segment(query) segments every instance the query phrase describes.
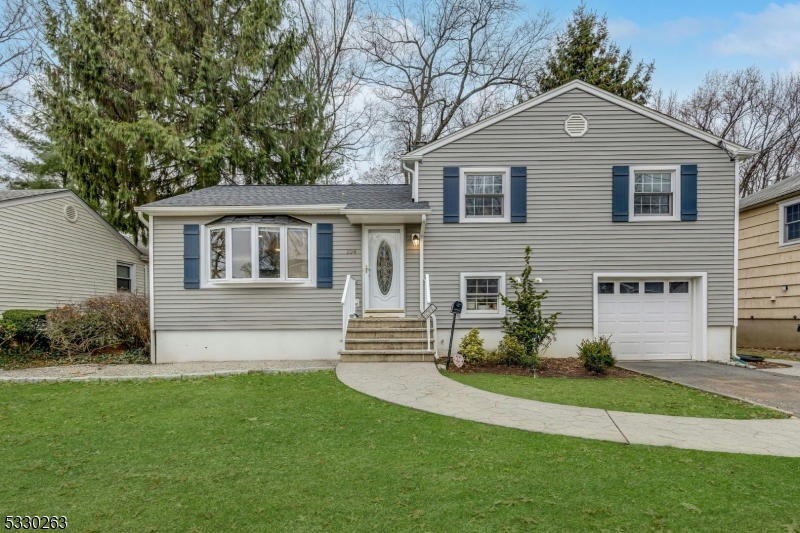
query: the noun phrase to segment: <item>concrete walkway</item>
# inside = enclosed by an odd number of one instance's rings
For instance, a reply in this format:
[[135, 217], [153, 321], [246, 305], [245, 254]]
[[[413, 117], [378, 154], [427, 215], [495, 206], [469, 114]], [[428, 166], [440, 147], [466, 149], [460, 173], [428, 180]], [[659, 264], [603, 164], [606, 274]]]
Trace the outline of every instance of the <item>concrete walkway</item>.
[[353, 389], [385, 401], [437, 414], [478, 422], [538, 432], [626, 443], [665, 446], [710, 451], [800, 457], [800, 419], [768, 420], [724, 420], [627, 413], [553, 404], [501, 395], [469, 387], [441, 375], [432, 363], [339, 363], [336, 372], [340, 380]]
[[680, 361], [642, 361], [630, 362], [618, 362], [618, 366], [648, 375], [694, 388], [775, 408], [800, 416], [800, 376], [780, 373], [776, 371], [758, 370], [706, 362]]
[[322, 370], [333, 370], [339, 361], [333, 360], [266, 360], [260, 361], [186, 362], [182, 363], [148, 364], [120, 364], [102, 365], [94, 364], [64, 365], [0, 371], [0, 382], [21, 383], [41, 383], [101, 381], [121, 381], [159, 379], [185, 379], [224, 376], [252, 373], [285, 373], [310, 372]]

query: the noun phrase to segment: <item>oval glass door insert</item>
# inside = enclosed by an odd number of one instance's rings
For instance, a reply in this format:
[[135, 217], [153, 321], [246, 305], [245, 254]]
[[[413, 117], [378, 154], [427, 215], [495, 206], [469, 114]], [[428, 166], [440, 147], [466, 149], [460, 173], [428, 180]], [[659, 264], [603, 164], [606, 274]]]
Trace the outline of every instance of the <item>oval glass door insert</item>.
[[388, 294], [392, 286], [393, 272], [393, 260], [391, 247], [386, 240], [382, 240], [378, 248], [376, 264], [377, 270], [377, 280], [379, 289], [384, 296]]

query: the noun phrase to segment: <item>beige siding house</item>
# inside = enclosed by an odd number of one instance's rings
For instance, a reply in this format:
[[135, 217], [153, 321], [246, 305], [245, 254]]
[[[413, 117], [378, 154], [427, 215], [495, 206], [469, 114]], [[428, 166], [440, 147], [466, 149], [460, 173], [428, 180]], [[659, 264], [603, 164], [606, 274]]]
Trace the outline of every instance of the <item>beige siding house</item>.
[[463, 303], [456, 325], [456, 341], [473, 326], [480, 329], [488, 348], [496, 347], [505, 310], [498, 295], [509, 292], [508, 279], [521, 273], [525, 246], [532, 247], [531, 263], [541, 288], [550, 291], [545, 310], [560, 313], [557, 340], [546, 355], [573, 356], [579, 340], [609, 334], [619, 359], [727, 360], [735, 350], [736, 329], [737, 163], [755, 153], [577, 80], [402, 156], [408, 185], [212, 187], [139, 207], [151, 227], [153, 362], [201, 359], [338, 358], [345, 360], [400, 360], [446, 355], [452, 303]]
[[800, 349], [800, 332], [798, 332], [800, 312], [800, 175], [796, 175], [749, 196], [740, 202], [739, 245], [739, 316], [738, 343], [740, 347]]
[[9, 309], [28, 309], [47, 310], [61, 303], [115, 292], [120, 288], [147, 293], [148, 283], [146, 255], [120, 234], [75, 194], [67, 190], [23, 190], [19, 191], [0, 191], [0, 313]]

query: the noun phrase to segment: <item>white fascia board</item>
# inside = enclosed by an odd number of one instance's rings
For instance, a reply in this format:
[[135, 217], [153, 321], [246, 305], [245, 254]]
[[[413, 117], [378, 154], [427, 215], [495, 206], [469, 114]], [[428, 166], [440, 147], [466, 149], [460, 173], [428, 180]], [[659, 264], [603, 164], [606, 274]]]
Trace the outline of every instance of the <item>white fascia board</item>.
[[422, 223], [423, 217], [432, 213], [430, 209], [398, 210], [361, 210], [345, 209], [340, 213], [346, 216], [352, 224], [378, 224], [395, 223]]
[[616, 95], [579, 80], [574, 80], [566, 84], [512, 107], [491, 117], [456, 132], [401, 156], [401, 160], [413, 160], [439, 148], [485, 128], [528, 109], [550, 100], [576, 88], [602, 99], [620, 106], [705, 141], [716, 146], [720, 140], [724, 141], [727, 147], [733, 150], [740, 160], [750, 157], [758, 152], [725, 140], [663, 114], [659, 112]]
[[168, 206], [160, 207], [138, 207], [134, 210], [148, 214], [162, 216], [214, 216], [258, 213], [263, 214], [340, 214], [347, 204], [331, 204], [327, 205], [285, 205], [281, 206], [271, 205], [233, 206], [203, 206], [181, 207]]

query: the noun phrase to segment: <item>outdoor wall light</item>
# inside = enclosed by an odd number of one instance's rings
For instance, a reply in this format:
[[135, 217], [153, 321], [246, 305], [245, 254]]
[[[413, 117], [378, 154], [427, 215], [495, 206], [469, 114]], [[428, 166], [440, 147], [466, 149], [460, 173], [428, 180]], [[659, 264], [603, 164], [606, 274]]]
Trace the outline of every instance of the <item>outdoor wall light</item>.
[[788, 285], [783, 285], [782, 288], [783, 291], [787, 291], [788, 289]]
[[420, 244], [420, 237], [418, 233], [414, 233], [413, 235], [412, 233], [412, 242], [413, 246], [418, 247]]

